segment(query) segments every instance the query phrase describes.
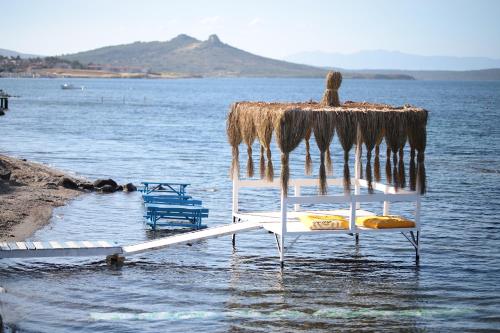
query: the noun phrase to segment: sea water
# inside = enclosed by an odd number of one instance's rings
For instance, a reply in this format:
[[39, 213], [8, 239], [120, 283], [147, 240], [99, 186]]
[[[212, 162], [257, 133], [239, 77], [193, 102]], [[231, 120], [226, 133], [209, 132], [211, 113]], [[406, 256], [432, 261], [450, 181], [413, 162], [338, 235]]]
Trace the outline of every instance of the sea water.
[[[274, 237], [261, 230], [239, 235], [233, 250], [229, 236], [129, 257], [122, 268], [108, 267], [102, 258], [4, 260], [0, 262], [0, 313], [9, 330], [20, 332], [108, 331], [113, 332], [208, 332], [325, 332], [341, 330], [391, 331], [467, 331], [500, 329], [500, 199], [500, 82], [344, 80], [340, 92], [341, 100], [371, 101], [400, 105], [408, 103], [429, 109], [427, 157], [428, 192], [422, 202], [421, 261], [415, 265], [413, 247], [399, 234], [361, 235], [358, 247], [350, 235], [302, 237], [287, 254], [286, 268], [281, 272]], [[121, 183], [160, 180], [191, 183], [187, 191], [210, 209], [209, 226], [231, 223], [231, 182], [228, 177], [231, 153], [225, 134], [225, 119], [231, 103], [242, 100], [287, 101], [319, 100], [325, 87], [323, 79], [187, 79], [183, 80], [29, 79], [0, 79], [0, 88], [13, 95], [7, 115], [0, 118], [0, 153], [36, 161], [91, 179], [110, 177]], [[35, 233], [29, 240], [109, 240], [123, 245], [169, 235], [167, 231], [154, 234], [144, 226], [142, 201], [139, 193], [86, 194], [55, 210], [50, 224]], [[247, 209], [278, 209], [279, 197], [276, 191], [243, 191], [240, 206]], [[303, 177], [304, 144], [291, 154], [292, 176]], [[332, 151], [335, 177], [342, 174], [342, 151], [335, 136]], [[315, 143], [311, 142], [315, 175], [318, 171], [319, 159]], [[84, 86], [84, 90], [61, 90], [62, 83]], [[279, 174], [279, 153], [274, 149], [274, 166]], [[394, 212], [407, 210], [403, 204], [394, 204]], [[243, 167], [247, 156], [243, 147], [240, 162]], [[254, 145], [254, 160], [258, 162], [258, 145]]]

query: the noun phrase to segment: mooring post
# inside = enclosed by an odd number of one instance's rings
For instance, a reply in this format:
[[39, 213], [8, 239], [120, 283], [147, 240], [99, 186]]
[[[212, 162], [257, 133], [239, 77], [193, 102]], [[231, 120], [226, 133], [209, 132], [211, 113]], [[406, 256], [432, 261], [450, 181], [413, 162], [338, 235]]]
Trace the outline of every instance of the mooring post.
[[109, 255], [106, 257], [106, 261], [108, 265], [113, 266], [121, 266], [124, 264], [125, 258], [125, 257], [119, 254], [112, 254], [114, 255]]

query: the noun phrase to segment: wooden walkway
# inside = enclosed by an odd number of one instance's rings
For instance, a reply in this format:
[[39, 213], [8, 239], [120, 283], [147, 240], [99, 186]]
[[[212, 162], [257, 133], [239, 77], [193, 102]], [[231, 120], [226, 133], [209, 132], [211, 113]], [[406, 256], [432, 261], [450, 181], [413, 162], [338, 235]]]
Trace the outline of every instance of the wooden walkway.
[[219, 237], [262, 228], [262, 224], [253, 222], [242, 222], [233, 224], [220, 226], [197, 231], [190, 232], [168, 237], [161, 238], [147, 242], [129, 246], [123, 246], [123, 255], [131, 254], [135, 254], [154, 250], [158, 250], [166, 247], [174, 245], [191, 243], [197, 241], [206, 239]]
[[68, 241], [60, 242], [56, 241], [42, 242], [0, 242], [0, 258], [23, 258], [56, 257], [95, 256], [126, 255], [136, 254], [165, 248], [170, 246], [190, 243], [206, 239], [219, 237], [262, 228], [262, 224], [255, 222], [243, 222], [221, 226], [185, 233], [127, 246], [122, 246], [103, 241]]
[[0, 258], [26, 258], [49, 257], [61, 257], [84, 256], [104, 256], [116, 254], [121, 254], [123, 251], [121, 246], [111, 244], [106, 241], [67, 241], [63, 242], [53, 241], [47, 242], [12, 242], [8, 243], [4, 242], [0, 242]]

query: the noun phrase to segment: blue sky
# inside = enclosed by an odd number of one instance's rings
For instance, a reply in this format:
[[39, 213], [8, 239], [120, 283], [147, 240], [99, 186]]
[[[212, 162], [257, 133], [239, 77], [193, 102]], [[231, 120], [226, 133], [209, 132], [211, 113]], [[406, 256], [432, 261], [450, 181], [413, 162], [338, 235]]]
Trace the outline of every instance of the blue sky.
[[316, 51], [349, 53], [361, 50], [385, 49], [424, 55], [480, 56], [500, 58], [500, 1], [473, 0], [397, 1], [388, 0], [342, 1], [302, 0], [200, 1], [185, 0], [181, 1], [77, 0], [0, 0], [0, 48], [12, 49], [21, 52], [51, 55], [76, 52], [109, 45], [128, 43], [136, 41], [169, 40], [182, 32], [203, 40], [213, 33], [217, 33], [223, 42], [257, 54], [277, 58], [303, 51]]

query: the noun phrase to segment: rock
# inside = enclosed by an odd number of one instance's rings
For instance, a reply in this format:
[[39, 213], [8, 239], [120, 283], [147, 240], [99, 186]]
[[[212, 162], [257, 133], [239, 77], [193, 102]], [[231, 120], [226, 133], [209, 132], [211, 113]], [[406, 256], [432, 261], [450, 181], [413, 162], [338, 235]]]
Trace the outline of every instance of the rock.
[[92, 183], [84, 182], [86, 183], [81, 183], [79, 184], [79, 188], [80, 188], [84, 190], [93, 191], [95, 189], [93, 184]]
[[123, 187], [124, 186], [120, 185], [116, 188], [116, 191], [123, 191]]
[[78, 185], [73, 179], [66, 177], [64, 177], [60, 179], [58, 185], [68, 189], [78, 189]]
[[24, 184], [23, 183], [18, 181], [15, 177], [11, 177], [9, 181], [9, 185], [14, 186], [24, 186]]
[[126, 183], [128, 184], [124, 185], [124, 191], [128, 192], [132, 192], [137, 191], [137, 187], [134, 184], [130, 183]]
[[49, 183], [45, 183], [47, 184], [45, 185], [47, 189], [57, 189], [57, 184], [52, 182], [47, 182]]
[[106, 185], [109, 185], [116, 189], [116, 188], [118, 185], [114, 180], [110, 179], [97, 179], [93, 184], [95, 188], [101, 188]]
[[7, 181], [9, 181], [11, 176], [11, 171], [6, 169], [0, 169], [0, 179]]
[[114, 187], [111, 185], [105, 185], [99, 188], [100, 192], [105, 193], [112, 193], [116, 191], [116, 187]]

